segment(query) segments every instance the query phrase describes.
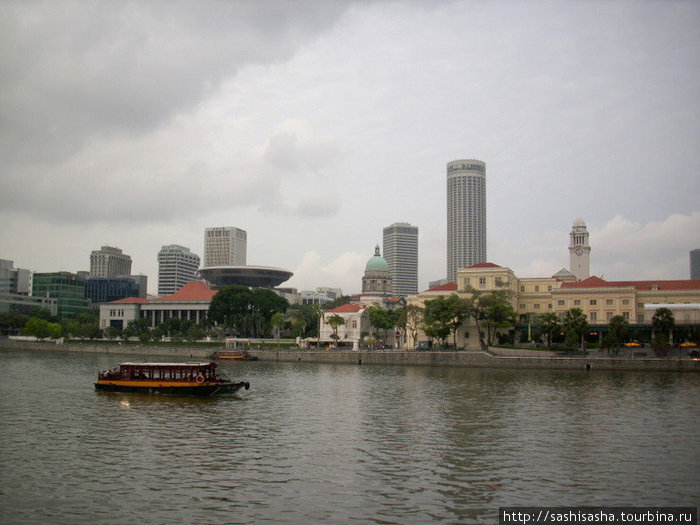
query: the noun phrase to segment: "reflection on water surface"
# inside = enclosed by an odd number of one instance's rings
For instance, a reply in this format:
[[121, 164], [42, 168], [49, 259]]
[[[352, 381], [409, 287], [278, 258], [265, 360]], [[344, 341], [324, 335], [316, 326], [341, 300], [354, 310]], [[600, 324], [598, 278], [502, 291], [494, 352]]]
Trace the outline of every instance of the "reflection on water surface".
[[249, 381], [252, 389], [216, 399], [101, 393], [92, 388], [97, 372], [129, 359], [120, 356], [1, 351], [0, 362], [4, 378], [0, 385], [0, 458], [0, 520], [4, 523], [322, 523], [494, 523], [499, 505], [698, 505], [700, 382], [696, 374], [393, 367], [252, 362], [221, 363], [222, 370], [235, 380]]

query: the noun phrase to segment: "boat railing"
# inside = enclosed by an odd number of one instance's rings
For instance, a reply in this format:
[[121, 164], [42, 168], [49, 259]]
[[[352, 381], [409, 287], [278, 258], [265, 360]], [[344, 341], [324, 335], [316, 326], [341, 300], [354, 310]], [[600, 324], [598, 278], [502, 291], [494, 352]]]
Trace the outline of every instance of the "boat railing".
[[111, 370], [102, 371], [98, 373], [98, 380], [125, 380], [129, 381], [138, 380], [148, 380], [178, 382], [196, 382], [201, 383], [205, 381], [228, 382], [232, 381], [224, 374], [216, 373], [215, 366], [195, 368], [178, 369], [151, 367], [122, 367]]

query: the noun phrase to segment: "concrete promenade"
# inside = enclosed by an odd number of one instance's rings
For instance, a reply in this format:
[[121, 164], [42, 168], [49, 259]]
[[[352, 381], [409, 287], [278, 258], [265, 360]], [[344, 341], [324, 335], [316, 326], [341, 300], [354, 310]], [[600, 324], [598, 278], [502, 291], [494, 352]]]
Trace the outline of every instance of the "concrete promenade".
[[[700, 359], [669, 357], [612, 357], [596, 354], [585, 356], [558, 356], [546, 351], [505, 349], [493, 348], [488, 351], [388, 351], [288, 350], [260, 349], [248, 348], [249, 354], [263, 361], [326, 363], [362, 365], [435, 366], [448, 367], [554, 369], [581, 370], [623, 370], [700, 372]], [[64, 344], [16, 342], [0, 339], [0, 348], [34, 351], [58, 351], [131, 355], [149, 358], [208, 359], [217, 348], [203, 347], [142, 345], [100, 344]]]

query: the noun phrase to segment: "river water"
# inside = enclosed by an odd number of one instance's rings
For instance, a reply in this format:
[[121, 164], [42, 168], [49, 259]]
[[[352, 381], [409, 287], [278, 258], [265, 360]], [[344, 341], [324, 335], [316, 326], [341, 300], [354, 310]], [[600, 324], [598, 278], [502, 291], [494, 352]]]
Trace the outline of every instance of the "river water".
[[500, 506], [697, 506], [700, 498], [700, 377], [694, 373], [510, 370], [253, 362], [223, 363], [219, 366], [235, 380], [250, 381], [251, 389], [234, 395], [206, 399], [95, 392], [93, 385], [97, 372], [135, 358], [128, 356], [0, 350], [0, 523], [104, 524], [141, 523], [167, 524], [178, 523], [356, 523], [360, 524], [497, 523]]

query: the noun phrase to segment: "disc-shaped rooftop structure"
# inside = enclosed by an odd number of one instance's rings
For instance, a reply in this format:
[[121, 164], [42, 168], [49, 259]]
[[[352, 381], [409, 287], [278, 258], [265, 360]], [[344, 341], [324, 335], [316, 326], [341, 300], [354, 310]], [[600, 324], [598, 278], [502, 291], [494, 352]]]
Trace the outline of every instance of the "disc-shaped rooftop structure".
[[242, 266], [219, 266], [202, 268], [198, 272], [201, 277], [206, 280], [210, 287], [217, 290], [227, 286], [238, 285], [261, 288], [273, 288], [278, 286], [292, 277], [293, 273], [289, 271], [282, 269], [270, 267], [241, 265]]

